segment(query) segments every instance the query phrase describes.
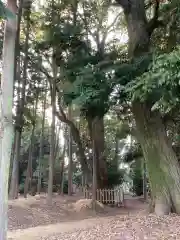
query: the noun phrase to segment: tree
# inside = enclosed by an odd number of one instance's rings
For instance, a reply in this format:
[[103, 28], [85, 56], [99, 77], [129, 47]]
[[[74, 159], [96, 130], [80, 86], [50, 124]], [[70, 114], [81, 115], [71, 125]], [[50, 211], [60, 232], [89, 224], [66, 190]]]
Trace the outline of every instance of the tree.
[[[180, 213], [180, 207], [179, 196], [180, 192], [179, 183], [180, 170], [177, 158], [172, 148], [172, 145], [168, 139], [164, 124], [163, 124], [160, 112], [158, 110], [152, 111], [153, 102], [152, 99], [144, 100], [134, 97], [132, 103], [132, 111], [135, 119], [138, 132], [138, 138], [140, 142], [147, 165], [152, 192], [155, 203], [155, 212], [158, 214], [166, 214], [173, 208], [174, 212]], [[117, 0], [117, 2], [123, 9], [126, 20], [129, 39], [128, 51], [130, 60], [135, 63], [137, 58], [145, 59], [150, 49], [151, 37], [155, 29], [161, 25], [161, 23], [158, 18], [160, 1], [156, 1], [153, 5], [154, 9], [154, 16], [148, 21], [146, 15], [145, 0], [138, 1], [134, 0], [130, 3], [125, 0]], [[136, 74], [140, 75], [147, 70], [148, 63], [143, 69], [142, 65], [139, 73], [136, 69]], [[158, 171], [158, 177], [156, 176]]]
[[[72, 137], [71, 128], [69, 128], [68, 139], [68, 155], [69, 159], [68, 168], [68, 195], [71, 196], [72, 194], [72, 182], [73, 168], [72, 170], [73, 164], [73, 157], [72, 146], [73, 142], [72, 141]], [[71, 106], [69, 106], [68, 111], [68, 116], [70, 120], [72, 116], [72, 110]]]
[[[87, 121], [91, 142], [91, 149], [94, 141], [95, 155], [97, 159], [97, 169], [101, 169], [101, 171], [97, 171], [97, 178], [98, 188], [103, 188], [107, 186], [107, 169], [105, 152], [104, 123], [104, 116], [107, 112], [109, 108], [109, 95], [112, 91], [113, 85], [109, 68], [113, 61], [113, 60], [117, 58], [116, 44], [106, 43], [108, 35], [117, 25], [119, 14], [117, 15], [112, 23], [108, 25], [107, 19], [109, 4], [109, 2], [101, 1], [93, 1], [89, 2], [86, 2], [81, 5], [83, 12], [80, 16], [80, 23], [85, 27], [85, 34], [83, 38], [83, 30], [82, 34], [78, 28], [73, 37], [76, 44], [71, 44], [70, 47], [71, 52], [65, 65], [66, 76], [65, 80], [69, 82], [70, 86], [64, 90], [64, 97], [67, 104], [70, 104], [72, 101], [80, 107], [81, 113]], [[90, 40], [90, 36], [95, 42], [95, 47], [92, 47]], [[95, 124], [97, 125], [93, 128], [91, 127]], [[90, 11], [92, 15], [88, 15]], [[91, 31], [92, 27], [95, 30]]]
[[33, 116], [32, 129], [30, 141], [29, 153], [27, 167], [26, 172], [26, 176], [24, 188], [24, 197], [27, 198], [27, 195], [31, 186], [33, 174], [32, 161], [32, 155], [34, 146], [35, 130], [36, 126], [37, 110], [38, 100], [39, 94], [37, 91], [37, 93], [33, 109]]
[[[20, 154], [21, 138], [23, 127], [23, 118], [25, 103], [25, 96], [27, 80], [28, 55], [29, 42], [30, 28], [31, 3], [31, 1], [27, 2], [30, 4], [23, 5], [23, 1], [20, 1], [18, 16], [18, 22], [16, 40], [15, 50], [16, 54], [15, 57], [14, 78], [14, 82], [18, 79], [19, 84], [18, 93], [17, 113], [15, 127], [15, 146], [13, 163], [13, 167], [11, 179], [11, 184], [10, 188], [9, 197], [12, 199], [18, 198], [18, 182], [19, 184], [18, 175], [19, 162]], [[21, 78], [20, 73], [19, 67], [20, 63], [20, 26], [22, 14], [22, 9], [26, 10], [25, 11], [24, 15], [25, 15], [26, 28], [25, 39], [25, 49], [24, 53], [25, 55], [23, 69], [23, 74], [22, 78]], [[22, 80], [22, 88], [20, 88], [21, 79], [23, 79]]]
[[[0, 222], [0, 239], [5, 240], [7, 231], [7, 213], [8, 187], [9, 169], [11, 153], [13, 137], [12, 112], [13, 94], [14, 72], [14, 59], [15, 49], [16, 27], [16, 19], [14, 15], [13, 17], [6, 20], [5, 27], [3, 47], [3, 66], [1, 82], [0, 97], [0, 115], [1, 123], [0, 127], [1, 131], [0, 148], [0, 217], [1, 215]], [[15, 16], [16, 12], [16, 0], [8, 0], [7, 7]]]
[[[45, 120], [45, 114], [46, 108], [47, 96], [47, 92], [45, 92], [45, 95], [42, 108], [43, 113], [42, 120], [41, 132], [40, 145], [39, 155], [38, 168], [38, 183], [37, 190], [40, 195], [41, 189], [42, 173], [42, 163], [44, 152], [44, 136]], [[47, 83], [46, 81], [45, 87], [45, 91], [47, 91]]]

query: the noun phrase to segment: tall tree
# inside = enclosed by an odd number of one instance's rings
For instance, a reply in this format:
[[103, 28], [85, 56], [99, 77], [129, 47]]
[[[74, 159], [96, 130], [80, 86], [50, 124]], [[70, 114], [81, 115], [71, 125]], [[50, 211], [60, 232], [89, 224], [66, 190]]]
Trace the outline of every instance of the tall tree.
[[[26, 4], [21, 1], [20, 2], [19, 8], [18, 25], [18, 32], [16, 38], [16, 51], [17, 55], [15, 59], [16, 63], [16, 65], [21, 63], [20, 62], [20, 52], [19, 47], [20, 49], [19, 42], [20, 22], [21, 20], [22, 8], [25, 10], [24, 15], [26, 26], [25, 34], [24, 55], [25, 53], [23, 68], [23, 74], [22, 78], [21, 77], [19, 72], [19, 68], [15, 68], [14, 76], [19, 78], [18, 83], [19, 81], [17, 110], [16, 116], [15, 129], [15, 145], [14, 152], [13, 167], [11, 179], [10, 193], [9, 194], [10, 198], [13, 199], [18, 197], [18, 183], [19, 185], [18, 174], [19, 162], [20, 156], [21, 138], [23, 127], [23, 118], [25, 102], [25, 95], [27, 80], [28, 55], [29, 42], [30, 30], [30, 23], [31, 5], [32, 1], [28, 1]], [[20, 84], [22, 84], [22, 88], [20, 88]], [[20, 78], [23, 81], [21, 82]]]
[[[151, 98], [143, 102], [136, 98], [132, 101], [132, 110], [135, 119], [138, 132], [138, 136], [147, 165], [152, 192], [155, 203], [155, 212], [160, 215], [169, 213], [171, 209], [180, 214], [180, 188], [179, 184], [180, 180], [180, 170], [178, 160], [172, 148], [172, 145], [167, 136], [167, 133], [160, 113], [158, 110], [152, 111], [152, 107], [154, 103]], [[128, 50], [130, 59], [135, 62], [136, 58], [145, 57], [149, 53], [152, 35], [155, 29], [161, 26], [162, 22], [158, 20], [159, 14], [160, 4], [159, 0], [154, 1], [152, 6], [154, 7], [154, 15], [149, 21], [147, 18], [145, 0], [134, 0], [130, 1], [122, 0], [116, 0], [117, 3], [123, 8], [126, 21], [129, 38]], [[141, 68], [142, 72], [146, 70], [146, 68]]]
[[38, 183], [37, 190], [40, 195], [41, 190], [41, 186], [42, 174], [42, 161], [44, 153], [43, 149], [44, 147], [44, 132], [45, 124], [46, 110], [47, 94], [47, 82], [46, 80], [45, 89], [45, 95], [42, 108], [43, 113], [42, 120], [41, 132], [40, 143], [39, 157], [38, 164]]
[[[71, 128], [69, 128], [68, 137], [68, 155], [69, 159], [68, 168], [68, 195], [71, 196], [72, 194], [72, 182], [73, 166], [73, 161], [72, 156], [73, 158], [72, 153], [73, 155], [72, 148], [72, 135]], [[72, 115], [72, 110], [71, 106], [69, 106], [68, 111], [68, 116], [71, 121]]]
[[3, 66], [0, 90], [0, 150], [0, 217], [1, 215], [0, 222], [0, 239], [6, 240], [7, 226], [8, 189], [9, 168], [10, 162], [11, 153], [13, 137], [12, 109], [13, 103], [13, 96], [14, 74], [14, 60], [15, 50], [16, 28], [16, 17], [15, 17], [17, 9], [16, 0], [7, 0], [7, 8], [14, 14], [13, 18], [6, 20], [5, 26], [3, 48]]
[[28, 192], [31, 187], [32, 179], [33, 175], [32, 166], [32, 156], [34, 148], [34, 144], [35, 132], [37, 116], [37, 110], [39, 94], [37, 91], [36, 95], [35, 104], [34, 102], [33, 111], [32, 128], [31, 136], [30, 140], [29, 153], [27, 166], [26, 173], [26, 177], [24, 187], [24, 197], [27, 198], [27, 196]]

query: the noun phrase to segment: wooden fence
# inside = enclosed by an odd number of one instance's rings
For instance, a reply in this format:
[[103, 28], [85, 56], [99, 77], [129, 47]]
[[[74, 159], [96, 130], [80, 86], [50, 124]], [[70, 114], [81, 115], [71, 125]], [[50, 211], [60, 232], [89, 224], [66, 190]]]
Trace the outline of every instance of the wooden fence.
[[[124, 192], [122, 187], [118, 187], [120, 188], [112, 189], [97, 189], [96, 196], [96, 200], [104, 204], [116, 205], [120, 206], [118, 205], [124, 206]], [[92, 191], [85, 189], [84, 190], [84, 197], [87, 199], [92, 199]]]

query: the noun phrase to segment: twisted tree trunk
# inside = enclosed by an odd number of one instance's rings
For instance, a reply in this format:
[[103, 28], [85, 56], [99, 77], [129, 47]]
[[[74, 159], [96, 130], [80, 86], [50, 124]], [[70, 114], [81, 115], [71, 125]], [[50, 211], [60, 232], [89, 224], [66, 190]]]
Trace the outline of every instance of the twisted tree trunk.
[[90, 174], [90, 170], [88, 166], [88, 164], [85, 153], [85, 150], [81, 141], [81, 139], [80, 134], [78, 129], [75, 125], [73, 121], [69, 120], [66, 116], [62, 108], [63, 107], [59, 105], [60, 113], [58, 112], [56, 112], [56, 115], [59, 120], [67, 124], [71, 130], [72, 137], [73, 141], [77, 144], [77, 155], [79, 158], [80, 163], [82, 168], [82, 171], [85, 176], [88, 176]]

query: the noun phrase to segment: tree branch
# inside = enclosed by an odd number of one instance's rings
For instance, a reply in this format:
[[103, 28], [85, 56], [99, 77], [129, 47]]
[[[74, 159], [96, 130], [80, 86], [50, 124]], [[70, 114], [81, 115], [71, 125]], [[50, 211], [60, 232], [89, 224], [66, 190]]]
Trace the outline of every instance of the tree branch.
[[114, 26], [116, 23], [118, 19], [121, 15], [123, 13], [119, 13], [115, 18], [113, 22], [109, 25], [103, 35], [103, 40], [102, 38], [101, 44], [103, 44], [104, 45], [108, 35], [111, 31], [111, 30]]
[[153, 17], [149, 22], [147, 28], [147, 30], [149, 34], [149, 36], [151, 36], [154, 30], [154, 29], [158, 28], [158, 27], [163, 25], [162, 21], [160, 21], [158, 20], [159, 14], [159, 8], [160, 2], [159, 0], [155, 0], [154, 12]]
[[67, 117], [62, 108], [62, 106], [59, 106], [59, 112], [57, 111], [56, 110], [55, 114], [59, 120], [69, 125], [70, 125], [70, 121]]
[[130, 9], [130, 1], [128, 0], [116, 0], [116, 3], [122, 7], [125, 12], [128, 12]]

